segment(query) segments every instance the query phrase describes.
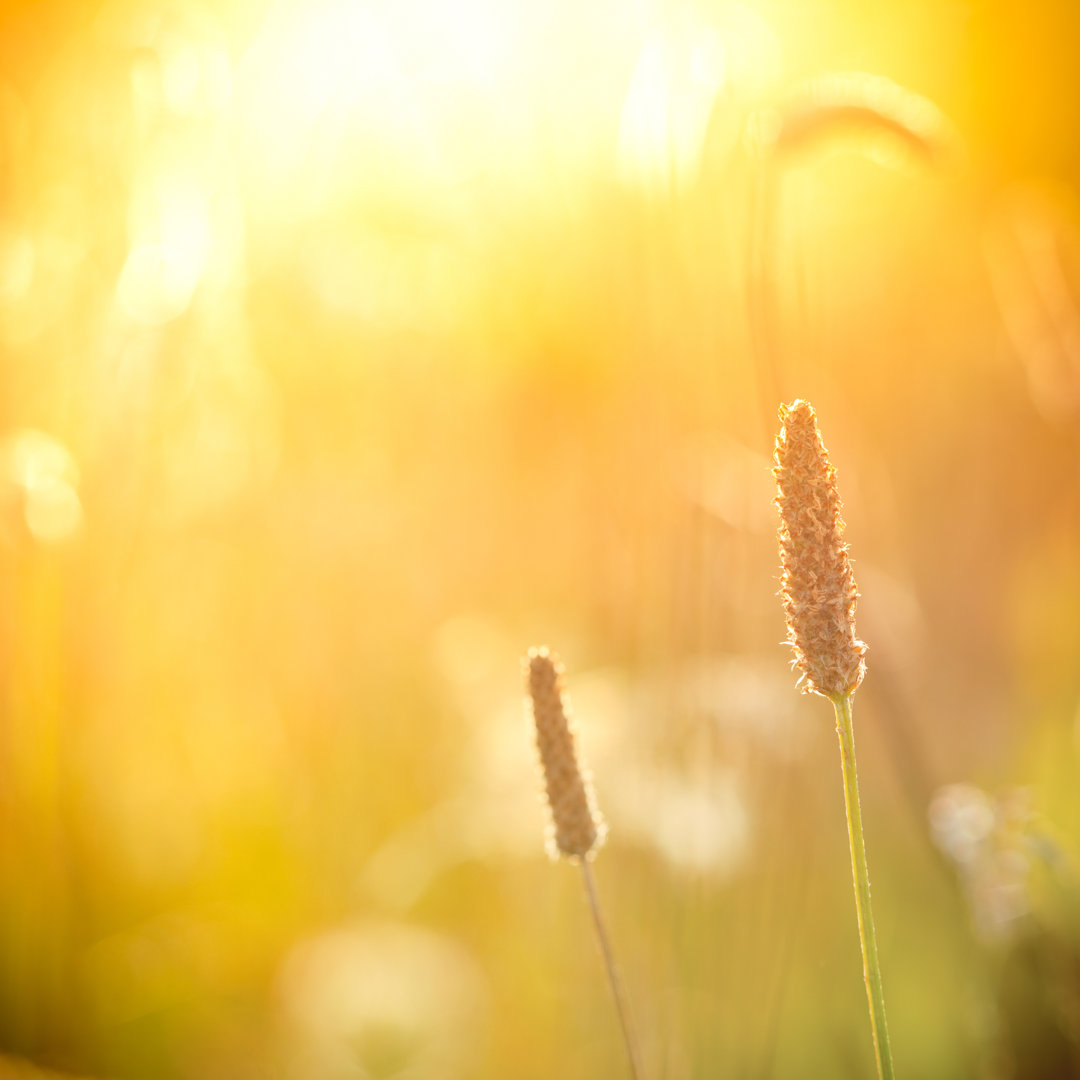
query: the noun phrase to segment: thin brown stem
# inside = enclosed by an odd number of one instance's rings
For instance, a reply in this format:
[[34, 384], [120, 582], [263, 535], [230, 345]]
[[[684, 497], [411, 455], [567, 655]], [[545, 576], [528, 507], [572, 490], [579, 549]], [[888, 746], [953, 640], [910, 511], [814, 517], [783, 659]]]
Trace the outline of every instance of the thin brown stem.
[[631, 1076], [636, 1080], [643, 1080], [644, 1073], [641, 1066], [640, 1051], [633, 1027], [628, 1001], [616, 965], [600, 904], [590, 862], [583, 858], [580, 863], [587, 896], [602, 954], [609, 984], [613, 997], [629, 1060]]

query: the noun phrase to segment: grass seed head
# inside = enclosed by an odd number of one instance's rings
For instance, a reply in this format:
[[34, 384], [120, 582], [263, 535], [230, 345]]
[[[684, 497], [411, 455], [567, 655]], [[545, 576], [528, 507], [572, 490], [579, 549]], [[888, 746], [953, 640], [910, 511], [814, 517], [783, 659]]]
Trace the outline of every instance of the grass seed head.
[[781, 560], [781, 595], [787, 623], [788, 641], [794, 649], [794, 666], [800, 671], [800, 688], [829, 697], [851, 694], [864, 677], [866, 645], [856, 637], [854, 616], [858, 594], [849, 558], [834, 467], [830, 463], [817, 426], [815, 412], [809, 403], [798, 400], [780, 408], [781, 429], [776, 441], [774, 473], [778, 487], [777, 503], [781, 519], [778, 537]]
[[552, 818], [548, 838], [548, 851], [554, 858], [563, 855], [572, 859], [591, 858], [602, 843], [606, 832], [604, 822], [595, 805], [595, 800], [588, 774], [582, 770], [577, 753], [569, 706], [563, 690], [562, 669], [557, 657], [545, 648], [530, 649], [525, 662], [527, 686], [536, 728], [536, 740], [543, 772], [546, 796]]

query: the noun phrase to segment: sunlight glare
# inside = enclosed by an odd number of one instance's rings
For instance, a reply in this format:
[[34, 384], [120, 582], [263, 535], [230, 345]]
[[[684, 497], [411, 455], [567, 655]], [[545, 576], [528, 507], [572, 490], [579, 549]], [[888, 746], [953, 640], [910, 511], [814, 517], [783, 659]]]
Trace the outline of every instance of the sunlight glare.
[[[733, 106], [750, 101], [777, 78], [779, 66], [779, 42], [763, 18], [739, 4], [729, 4], [708, 23], [687, 18], [659, 26], [644, 42], [624, 103], [619, 132], [619, 175], [624, 183], [654, 197], [666, 197], [683, 190], [697, 180], [715, 112], [732, 113]], [[729, 129], [729, 142], [738, 124], [718, 124]]]
[[44, 545], [63, 542], [77, 531], [82, 521], [82, 507], [77, 493], [78, 469], [72, 456], [63, 444], [43, 432], [27, 429], [15, 434], [8, 443], [5, 453], [8, 479], [22, 492], [22, 508], [26, 526], [33, 537]]
[[138, 246], [131, 251], [121, 272], [117, 287], [117, 295], [125, 311], [134, 321], [152, 326], [164, 324], [178, 317], [187, 309], [197, 284], [198, 272], [184, 252], [169, 247], [161, 243], [149, 243]]
[[225, 107], [231, 92], [232, 75], [227, 56], [223, 48], [218, 44], [201, 46], [182, 40], [164, 54], [161, 75], [162, 88], [165, 102], [177, 115], [198, 116], [216, 112]]
[[34, 272], [35, 258], [34, 248], [28, 237], [20, 233], [8, 232], [0, 235], [0, 303], [13, 303], [23, 298], [30, 287]]

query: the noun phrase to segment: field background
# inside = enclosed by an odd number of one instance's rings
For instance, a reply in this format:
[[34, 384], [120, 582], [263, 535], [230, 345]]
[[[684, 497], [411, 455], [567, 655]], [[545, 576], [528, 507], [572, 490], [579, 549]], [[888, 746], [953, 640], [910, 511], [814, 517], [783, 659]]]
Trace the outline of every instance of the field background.
[[[546, 642], [561, 653], [610, 838], [595, 867], [653, 1079], [857, 1077], [873, 1073], [831, 709], [795, 691], [780, 611], [770, 455], [779, 398], [814, 402], [845, 500], [870, 671], [855, 703], [864, 811], [892, 1038], [899, 1077], [1002, 1080], [1080, 1076], [1080, 662], [1080, 8], [1069, 2], [686, 2], [231, 0], [221, 3], [43, 0], [0, 8], [0, 1078], [204, 1080], [589, 1080], [625, 1075], [622, 1052], [576, 870], [548, 863], [519, 663], [527, 646]], [[874, 121], [818, 124], [791, 154], [781, 144], [807, 78], [853, 71], [893, 81], [942, 111], [897, 98], [929, 124], [921, 147]], [[850, 82], [873, 103], [883, 84]]]

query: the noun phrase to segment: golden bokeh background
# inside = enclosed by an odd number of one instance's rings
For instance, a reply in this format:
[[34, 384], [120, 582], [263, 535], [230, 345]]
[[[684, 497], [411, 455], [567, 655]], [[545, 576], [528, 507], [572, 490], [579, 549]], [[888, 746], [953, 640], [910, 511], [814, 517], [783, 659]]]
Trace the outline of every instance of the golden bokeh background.
[[864, 811], [897, 1074], [1000, 1080], [1080, 1076], [1080, 663], [1080, 10], [1071, 3], [615, 0], [10, 1], [0, 23], [0, 1076], [212, 1080], [571, 1080], [624, 1075], [623, 1055], [577, 873], [546, 861], [531, 735], [522, 710], [521, 654], [542, 641], [561, 652], [610, 838], [595, 867], [652, 1077], [863, 1077], [872, 1073], [833, 722], [827, 702], [797, 695], [782, 640], [770, 455], [779, 400], [813, 400], [844, 492], [870, 668], [856, 705]]

